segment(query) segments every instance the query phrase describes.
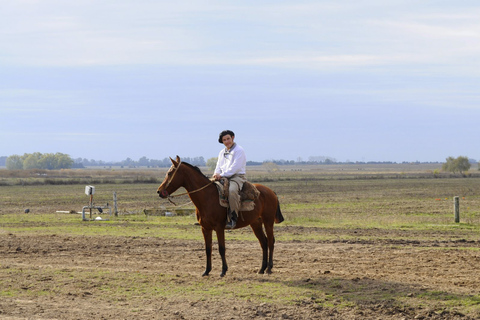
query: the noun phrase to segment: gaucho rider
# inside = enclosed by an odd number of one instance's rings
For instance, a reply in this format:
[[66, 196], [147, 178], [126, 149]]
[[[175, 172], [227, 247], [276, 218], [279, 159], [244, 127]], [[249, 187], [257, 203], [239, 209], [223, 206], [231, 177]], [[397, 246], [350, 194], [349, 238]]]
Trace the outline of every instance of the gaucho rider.
[[213, 177], [216, 181], [226, 177], [229, 181], [229, 197], [228, 195], [229, 207], [226, 228], [232, 229], [235, 228], [240, 207], [240, 191], [243, 185], [246, 181], [246, 156], [243, 148], [234, 142], [235, 134], [230, 130], [224, 130], [219, 135], [218, 141], [225, 146], [219, 153], [215, 171]]

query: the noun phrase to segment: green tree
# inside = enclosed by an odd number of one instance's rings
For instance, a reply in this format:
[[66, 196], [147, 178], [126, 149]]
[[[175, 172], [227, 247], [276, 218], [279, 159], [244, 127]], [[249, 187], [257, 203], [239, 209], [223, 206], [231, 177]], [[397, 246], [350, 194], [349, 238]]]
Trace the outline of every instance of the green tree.
[[31, 154], [24, 154], [23, 158], [22, 156], [23, 162], [23, 169], [27, 169], [25, 170], [32, 169], [39, 169], [40, 163], [39, 164], [41, 157], [42, 159], [42, 154], [38, 152]]
[[68, 169], [72, 167], [74, 163], [74, 161], [69, 155], [61, 153], [57, 153], [55, 154], [56, 162], [56, 169]]
[[213, 171], [214, 170], [215, 170], [218, 158], [216, 157], [212, 158], [209, 158], [206, 163], [206, 165], [209, 169]]
[[456, 158], [454, 158], [450, 156], [450, 157], [446, 158], [446, 162], [442, 165], [442, 170], [455, 173], [457, 172], [462, 173], [467, 171], [470, 169], [471, 165], [469, 161], [468, 157], [460, 156]]
[[55, 154], [51, 153], [43, 154], [38, 152], [31, 154], [25, 154], [22, 156], [15, 155], [8, 157], [6, 162], [7, 169], [11, 170], [30, 169], [46, 169], [50, 170], [59, 169], [67, 169], [72, 167], [74, 163], [73, 159], [69, 155], [61, 153], [57, 153]]
[[21, 156], [17, 155], [13, 155], [6, 158], [6, 168], [9, 170], [19, 170], [23, 169], [23, 161]]
[[47, 153], [42, 155], [39, 161], [39, 169], [47, 169], [49, 170], [58, 169], [58, 166], [57, 166], [55, 154], [51, 153]]

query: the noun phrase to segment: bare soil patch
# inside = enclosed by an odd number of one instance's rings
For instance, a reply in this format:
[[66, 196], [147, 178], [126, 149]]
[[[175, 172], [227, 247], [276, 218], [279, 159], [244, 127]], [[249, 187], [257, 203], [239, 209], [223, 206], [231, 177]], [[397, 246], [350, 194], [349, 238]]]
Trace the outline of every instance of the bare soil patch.
[[[270, 275], [255, 274], [260, 266], [261, 252], [257, 242], [227, 240], [227, 258], [229, 269], [226, 277], [220, 278], [221, 261], [216, 251], [213, 257], [214, 269], [208, 278], [201, 278], [204, 266], [204, 247], [202, 241], [170, 240], [154, 237], [136, 237], [33, 235], [13, 234], [0, 230], [0, 283], [4, 294], [0, 298], [0, 319], [262, 319], [474, 319], [480, 315], [467, 308], [445, 306], [442, 301], [445, 297], [463, 299], [471, 297], [472, 305], [479, 293], [480, 243], [463, 239], [444, 241], [441, 235], [423, 240], [412, 231], [410, 241], [408, 231], [396, 230], [360, 230], [284, 227], [276, 229], [277, 235], [283, 232], [296, 233], [321, 232], [339, 236], [337, 240], [276, 242], [274, 273]], [[267, 292], [257, 293], [262, 287], [283, 289], [286, 295], [302, 291], [301, 295], [286, 302]], [[365, 240], [366, 233], [372, 233], [372, 240]]]

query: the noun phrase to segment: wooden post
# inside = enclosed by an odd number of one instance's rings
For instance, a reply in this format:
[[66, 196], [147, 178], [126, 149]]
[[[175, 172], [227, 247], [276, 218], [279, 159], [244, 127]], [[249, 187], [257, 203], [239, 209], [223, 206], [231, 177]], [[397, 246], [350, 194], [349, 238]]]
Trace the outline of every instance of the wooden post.
[[456, 196], [454, 198], [454, 207], [455, 223], [459, 223], [460, 221], [460, 215], [459, 202], [459, 198], [460, 197]]
[[117, 196], [116, 192], [113, 193], [114, 209], [114, 216], [116, 217], [118, 216], [117, 201]]

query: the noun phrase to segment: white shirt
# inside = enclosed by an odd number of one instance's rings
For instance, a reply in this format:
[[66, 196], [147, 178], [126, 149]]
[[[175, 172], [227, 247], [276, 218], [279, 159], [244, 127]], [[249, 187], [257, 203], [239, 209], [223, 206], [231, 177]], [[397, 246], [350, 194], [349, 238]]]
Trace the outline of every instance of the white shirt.
[[215, 170], [215, 174], [219, 174], [223, 177], [229, 178], [236, 174], [246, 174], [246, 156], [243, 148], [235, 143], [229, 151], [225, 148], [221, 150], [218, 156], [217, 164]]

